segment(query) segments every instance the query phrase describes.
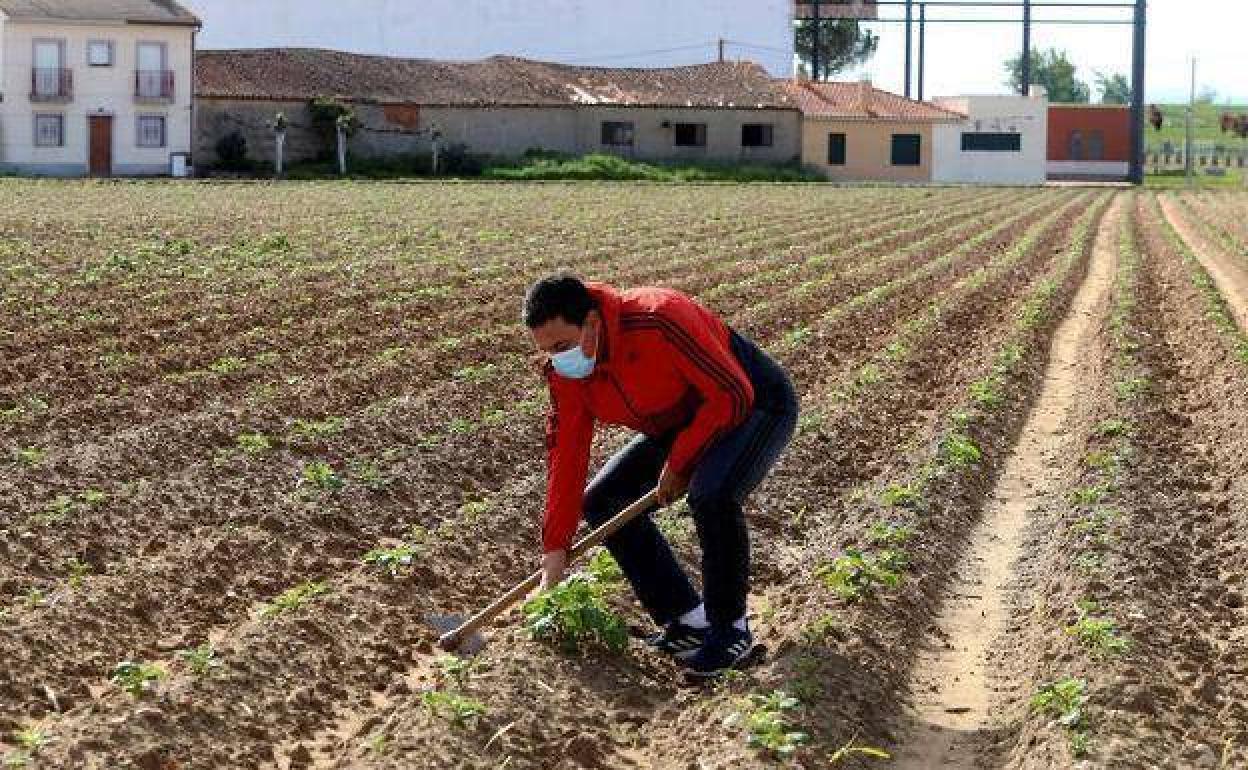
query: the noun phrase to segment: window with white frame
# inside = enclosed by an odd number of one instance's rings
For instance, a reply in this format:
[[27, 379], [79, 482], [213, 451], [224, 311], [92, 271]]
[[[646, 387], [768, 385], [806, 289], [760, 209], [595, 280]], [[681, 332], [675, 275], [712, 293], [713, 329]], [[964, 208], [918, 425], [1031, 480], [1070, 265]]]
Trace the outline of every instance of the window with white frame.
[[101, 40], [92, 40], [87, 42], [87, 62], [89, 66], [96, 67], [114, 66], [114, 45], [111, 41]]
[[38, 147], [64, 147], [64, 116], [60, 114], [35, 114], [34, 144]]
[[137, 146], [157, 148], [166, 146], [166, 118], [162, 115], [140, 115], [138, 119]]

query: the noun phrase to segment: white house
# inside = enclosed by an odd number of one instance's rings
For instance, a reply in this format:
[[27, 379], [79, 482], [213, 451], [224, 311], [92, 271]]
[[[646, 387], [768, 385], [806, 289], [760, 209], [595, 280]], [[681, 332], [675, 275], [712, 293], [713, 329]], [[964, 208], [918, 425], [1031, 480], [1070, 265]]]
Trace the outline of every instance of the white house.
[[0, 170], [52, 176], [168, 174], [173, 155], [191, 151], [193, 47], [199, 19], [171, 0], [0, 0]]
[[979, 95], [935, 98], [932, 103], [966, 116], [961, 122], [938, 124], [933, 130], [932, 181], [938, 183], [1040, 185], [1046, 182], [1048, 103], [1043, 88], [1036, 87], [1030, 97], [1018, 95]]
[[722, 39], [725, 59], [747, 59], [762, 64], [772, 76], [789, 77], [794, 67], [793, 0], [632, 0], [623, 3], [596, 0], [313, 0], [183, 0], [204, 21], [201, 49], [270, 48], [320, 48], [366, 54], [445, 60], [478, 60], [499, 54], [567, 64], [618, 67], [666, 67], [707, 63], [718, 59]]

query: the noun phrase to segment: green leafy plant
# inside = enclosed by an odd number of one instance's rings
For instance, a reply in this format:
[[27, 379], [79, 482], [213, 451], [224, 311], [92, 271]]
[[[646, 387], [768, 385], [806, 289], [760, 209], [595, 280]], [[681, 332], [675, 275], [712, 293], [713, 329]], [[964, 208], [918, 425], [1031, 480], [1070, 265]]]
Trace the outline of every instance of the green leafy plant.
[[196, 647], [180, 651], [178, 656], [195, 676], [204, 676], [221, 667], [221, 663], [213, 646], [209, 643], [205, 643]]
[[567, 653], [579, 653], [588, 647], [600, 647], [615, 653], [623, 652], [627, 645], [627, 632], [623, 621], [606, 606], [600, 585], [583, 575], [574, 575], [524, 605], [525, 622], [531, 637], [556, 644]]
[[76, 557], [71, 557], [66, 562], [66, 567], [69, 572], [69, 584], [71, 588], [76, 589], [81, 587], [84, 579], [91, 571], [91, 566]]
[[595, 549], [589, 560], [585, 571], [591, 579], [598, 583], [608, 586], [614, 585], [623, 581], [624, 575], [620, 567], [607, 549], [600, 547]]
[[456, 726], [463, 726], [486, 713], [486, 707], [480, 702], [455, 693], [434, 690], [425, 692], [421, 699], [424, 706], [433, 714], [449, 721]]
[[28, 448], [21, 448], [15, 451], [16, 460], [21, 464], [31, 467], [39, 465], [46, 457], [47, 451], [34, 447]]
[[801, 633], [802, 639], [808, 645], [822, 644], [830, 637], [841, 634], [844, 630], [844, 626], [838, 616], [830, 612], [822, 615], [804, 628]]
[[451, 684], [458, 689], [463, 689], [469, 675], [473, 672], [475, 666], [473, 660], [455, 655], [441, 655], [435, 661], [441, 679]]
[[[782, 690], [777, 690], [767, 694], [752, 694], [746, 703], [744, 717], [747, 745], [781, 758], [787, 758], [809, 741], [809, 735], [790, 724], [789, 714], [800, 709], [801, 701]], [[729, 720], [734, 723], [740, 721], [742, 714], [736, 714]]]
[[34, 725], [29, 725], [14, 732], [13, 738], [18, 747], [32, 756], [37, 754], [53, 742], [52, 737], [41, 727]]
[[1033, 710], [1052, 718], [1069, 732], [1072, 751], [1076, 756], [1083, 756], [1087, 753], [1089, 740], [1087, 719], [1084, 708], [1088, 699], [1085, 681], [1067, 677], [1046, 685], [1031, 698], [1030, 705]]
[[917, 485], [911, 484], [904, 485], [891, 482], [881, 493], [881, 500], [886, 506], [913, 509], [921, 508], [923, 501], [923, 496]]
[[391, 578], [396, 578], [402, 569], [411, 565], [418, 552], [415, 547], [404, 544], [390, 548], [380, 548], [374, 549], [365, 554], [363, 558], [364, 563], [379, 568]]
[[290, 431], [297, 437], [307, 439], [322, 439], [340, 434], [345, 428], [346, 418], [333, 416], [320, 420], [312, 420], [296, 419]]
[[876, 522], [867, 530], [867, 538], [873, 545], [889, 547], [904, 545], [914, 536], [914, 528], [906, 526], [901, 526], [886, 522]]
[[896, 588], [901, 584], [903, 570], [908, 562], [904, 552], [896, 549], [886, 549], [873, 553], [867, 553], [851, 548], [831, 563], [822, 565], [816, 569], [815, 576], [843, 599], [854, 602], [873, 596], [881, 588]]
[[982, 459], [982, 451], [969, 436], [958, 432], [948, 433], [942, 442], [942, 453], [949, 463], [955, 467], [965, 467], [976, 464]]
[[978, 405], [986, 409], [996, 409], [1005, 403], [1005, 397], [1001, 390], [1003, 383], [998, 376], [993, 375], [970, 384], [969, 392], [972, 400]]
[[260, 611], [260, 617], [267, 618], [286, 612], [295, 611], [314, 598], [327, 594], [330, 590], [328, 584], [323, 581], [307, 581], [285, 591], [268, 604], [263, 605]]
[[1078, 617], [1075, 623], [1065, 628], [1066, 633], [1076, 638], [1094, 657], [1103, 659], [1126, 652], [1130, 647], [1130, 641], [1121, 636], [1112, 617], [1104, 616], [1098, 617], [1094, 614], [1100, 611], [1096, 603], [1082, 602], [1077, 605]]
[[344, 487], [345, 483], [329, 464], [323, 461], [315, 461], [304, 466], [303, 475], [303, 480], [321, 490], [326, 491], [335, 491]]
[[43, 606], [46, 600], [46, 596], [43, 591], [36, 587], [30, 587], [23, 595], [22, 601], [26, 608], [32, 610]]
[[272, 447], [272, 442], [267, 436], [261, 433], [244, 433], [237, 436], [236, 440], [236, 444], [239, 449], [245, 453], [251, 455], [258, 455], [270, 450]]
[[1089, 506], [1098, 504], [1102, 502], [1112, 494], [1114, 490], [1113, 486], [1107, 483], [1104, 483], [1075, 489], [1071, 494], [1071, 501], [1079, 505]]
[[155, 683], [167, 676], [167, 672], [162, 668], [153, 664], [131, 661], [123, 661], [115, 666], [110, 673], [110, 681], [118, 686], [135, 698], [140, 697], [153, 688]]
[[1107, 419], [1098, 424], [1096, 430], [1097, 434], [1103, 437], [1109, 438], [1118, 437], [1129, 435], [1133, 430], [1133, 426], [1129, 421], [1122, 419]]
[[237, 372], [243, 369], [246, 364], [245, 360], [239, 357], [233, 356], [226, 356], [216, 360], [209, 365], [209, 370], [220, 375], [225, 375]]
[[1129, 401], [1138, 399], [1147, 394], [1151, 386], [1151, 382], [1147, 378], [1141, 377], [1134, 377], [1115, 382], [1115, 389], [1119, 399], [1125, 401]]

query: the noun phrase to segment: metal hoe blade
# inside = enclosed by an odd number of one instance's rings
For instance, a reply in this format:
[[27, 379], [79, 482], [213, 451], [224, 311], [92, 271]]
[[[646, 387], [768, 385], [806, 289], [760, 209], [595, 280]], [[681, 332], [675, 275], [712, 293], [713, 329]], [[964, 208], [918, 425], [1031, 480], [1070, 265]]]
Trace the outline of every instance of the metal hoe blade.
[[[487, 640], [484, 635], [479, 632], [474, 632], [466, 635], [449, 646], [444, 645], [444, 649], [465, 656], [473, 656], [479, 653], [487, 644]], [[468, 618], [458, 614], [432, 614], [426, 616], [426, 620], [436, 629], [441, 637], [460, 628]]]

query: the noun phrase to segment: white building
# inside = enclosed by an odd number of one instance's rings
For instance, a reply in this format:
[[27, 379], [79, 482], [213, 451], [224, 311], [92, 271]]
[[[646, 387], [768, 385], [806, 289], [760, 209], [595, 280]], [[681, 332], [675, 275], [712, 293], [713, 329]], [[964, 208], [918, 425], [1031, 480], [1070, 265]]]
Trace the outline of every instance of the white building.
[[500, 54], [561, 63], [621, 67], [662, 67], [705, 63], [719, 58], [719, 40], [724, 41], [725, 58], [755, 60], [775, 76], [788, 77], [794, 68], [793, 0], [630, 0], [621, 3], [598, 0], [304, 0], [184, 0], [205, 23], [199, 45], [206, 49], [308, 47], [412, 58], [474, 60]]
[[168, 174], [173, 154], [190, 152], [192, 124], [192, 55], [198, 18], [170, 0], [0, 0], [0, 170], [53, 176]]
[[1040, 185], [1046, 182], [1048, 103], [1042, 88], [1035, 88], [1031, 97], [1016, 95], [979, 95], [935, 98], [932, 103], [967, 116], [962, 122], [941, 124], [933, 127], [932, 181], [938, 183]]

